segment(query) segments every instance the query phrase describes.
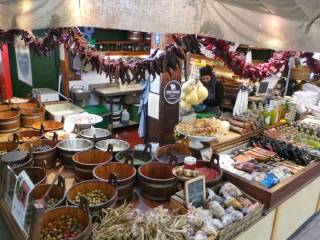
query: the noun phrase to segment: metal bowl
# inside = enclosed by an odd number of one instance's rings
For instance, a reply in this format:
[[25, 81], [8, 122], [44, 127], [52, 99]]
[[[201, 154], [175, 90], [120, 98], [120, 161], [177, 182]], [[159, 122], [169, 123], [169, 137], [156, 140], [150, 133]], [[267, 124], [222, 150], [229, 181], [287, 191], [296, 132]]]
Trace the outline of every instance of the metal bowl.
[[89, 140], [85, 139], [77, 138], [75, 139], [69, 139], [60, 141], [57, 145], [57, 148], [61, 150], [68, 151], [84, 151], [92, 149], [94, 146], [93, 142]]
[[113, 146], [113, 148], [112, 152], [117, 153], [115, 152], [120, 152], [128, 150], [130, 147], [129, 143], [122, 140], [116, 139], [105, 139], [107, 140], [102, 140], [96, 143], [95, 146], [98, 149], [103, 151], [107, 151], [108, 150], [108, 146], [111, 145]]
[[81, 137], [89, 139], [99, 139], [101, 140], [107, 138], [111, 136], [111, 132], [108, 130], [100, 128], [90, 128], [82, 130], [81, 130], [79, 134]]

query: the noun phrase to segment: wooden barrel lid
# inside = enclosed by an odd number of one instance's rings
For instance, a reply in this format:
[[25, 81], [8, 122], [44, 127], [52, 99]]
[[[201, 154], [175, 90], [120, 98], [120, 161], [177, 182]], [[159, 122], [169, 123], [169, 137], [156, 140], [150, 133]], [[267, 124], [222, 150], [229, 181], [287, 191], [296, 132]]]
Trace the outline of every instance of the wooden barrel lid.
[[16, 151], [12, 151], [7, 153], [2, 156], [1, 157], [1, 161], [3, 161], [5, 163], [10, 165], [13, 164], [20, 162], [22, 162], [26, 160], [28, 155], [27, 154], [26, 152], [17, 150]]

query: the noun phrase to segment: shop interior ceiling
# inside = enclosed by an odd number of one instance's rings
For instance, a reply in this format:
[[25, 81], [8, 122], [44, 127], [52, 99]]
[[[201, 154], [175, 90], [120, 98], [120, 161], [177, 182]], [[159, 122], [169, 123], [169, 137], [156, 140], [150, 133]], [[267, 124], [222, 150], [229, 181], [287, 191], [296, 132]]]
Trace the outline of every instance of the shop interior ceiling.
[[38, 29], [50, 27], [81, 26], [88, 26], [151, 32], [176, 33], [194, 33], [261, 47], [282, 50], [310, 51], [315, 52], [320, 50], [320, 43], [319, 39], [320, 33], [320, 0], [204, 0], [94, 0], [39, 0], [35, 1], [17, 0], [0, 0], [0, 27], [8, 29], [12, 28], [29, 29]]

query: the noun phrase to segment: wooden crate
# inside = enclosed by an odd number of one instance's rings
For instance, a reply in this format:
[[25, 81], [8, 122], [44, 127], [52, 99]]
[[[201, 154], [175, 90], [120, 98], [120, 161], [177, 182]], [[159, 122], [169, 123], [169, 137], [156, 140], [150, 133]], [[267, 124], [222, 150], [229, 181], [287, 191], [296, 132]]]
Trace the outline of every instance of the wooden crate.
[[266, 209], [271, 209], [275, 207], [287, 199], [302, 188], [308, 184], [320, 175], [320, 161], [317, 161], [310, 164], [304, 169], [293, 175], [287, 179], [276, 185], [270, 189], [268, 189], [256, 182], [248, 180], [231, 172], [224, 170], [224, 178], [238, 186], [241, 189], [259, 201], [264, 204]]

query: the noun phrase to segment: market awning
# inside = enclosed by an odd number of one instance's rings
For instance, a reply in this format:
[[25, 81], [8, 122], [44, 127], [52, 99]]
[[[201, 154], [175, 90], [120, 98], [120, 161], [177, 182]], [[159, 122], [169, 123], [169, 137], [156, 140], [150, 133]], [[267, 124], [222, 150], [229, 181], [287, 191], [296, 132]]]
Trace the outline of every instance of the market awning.
[[5, 28], [37, 29], [46, 27], [81, 26], [87, 26], [153, 32], [178, 33], [194, 33], [262, 47], [285, 50], [312, 51], [320, 51], [320, 37], [320, 0], [314, 0], [230, 0], [139, 0], [39, 0], [35, 1], [17, 0], [0, 0], [0, 27]]

